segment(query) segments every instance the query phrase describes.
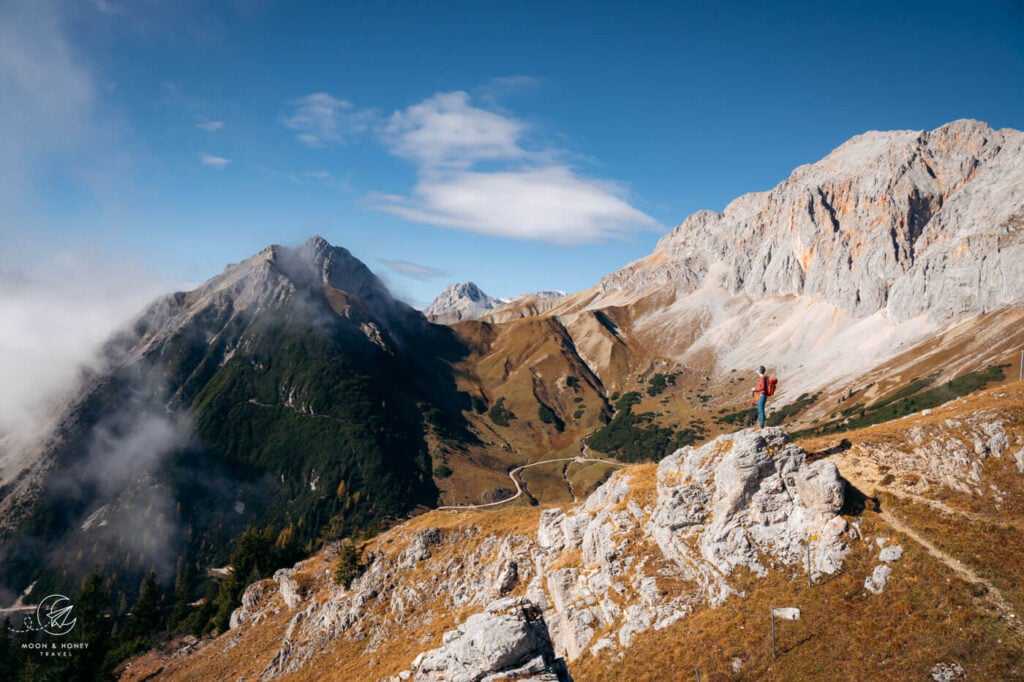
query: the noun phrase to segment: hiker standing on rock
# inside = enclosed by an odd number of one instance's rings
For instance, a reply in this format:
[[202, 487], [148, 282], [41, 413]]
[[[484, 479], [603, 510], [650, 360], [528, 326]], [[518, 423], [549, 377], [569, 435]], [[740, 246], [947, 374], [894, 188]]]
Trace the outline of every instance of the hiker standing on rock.
[[752, 390], [753, 400], [756, 405], [758, 423], [760, 428], [764, 428], [766, 419], [765, 412], [765, 407], [768, 394], [768, 379], [764, 365], [758, 368], [758, 381], [756, 385]]

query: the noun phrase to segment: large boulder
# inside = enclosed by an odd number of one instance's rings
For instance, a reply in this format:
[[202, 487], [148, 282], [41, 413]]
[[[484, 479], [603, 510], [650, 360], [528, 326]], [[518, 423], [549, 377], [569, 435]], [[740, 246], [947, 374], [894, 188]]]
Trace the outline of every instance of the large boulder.
[[418, 682], [488, 682], [505, 679], [548, 681], [553, 682], [570, 679], [563, 666], [556, 660], [540, 607], [525, 599], [512, 597], [492, 602], [483, 612], [472, 615], [455, 630], [444, 633], [442, 647], [420, 654], [413, 662], [412, 669], [399, 675], [399, 679], [411, 679]]
[[[760, 576], [765, 574], [764, 556], [788, 565], [810, 563], [811, 574], [833, 573], [841, 566], [847, 547], [842, 537], [847, 525], [837, 514], [844, 504], [845, 484], [833, 463], [822, 460], [807, 465], [805, 451], [791, 443], [782, 428], [770, 428], [727, 434], [699, 448], [687, 447], [662, 460], [658, 469], [658, 502], [651, 518], [651, 533], [665, 554], [700, 578], [714, 605], [722, 602], [731, 591], [725, 577], [742, 565]], [[699, 546], [699, 556], [692, 550]]]

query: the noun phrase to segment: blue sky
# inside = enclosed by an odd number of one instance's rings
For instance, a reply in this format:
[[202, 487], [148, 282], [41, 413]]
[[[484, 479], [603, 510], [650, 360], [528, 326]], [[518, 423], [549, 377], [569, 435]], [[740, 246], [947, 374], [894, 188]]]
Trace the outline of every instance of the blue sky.
[[156, 2], [152, 0], [0, 1], [0, 206], [0, 269], [44, 261], [54, 249], [76, 251], [99, 263], [121, 263], [174, 282], [199, 282], [270, 243], [295, 244], [316, 233], [351, 250], [412, 304], [424, 305], [449, 282], [473, 280], [493, 296], [542, 289], [577, 290], [652, 250], [658, 237], [699, 208], [721, 209], [739, 194], [772, 188], [798, 165], [815, 161], [855, 134], [874, 129], [927, 129], [958, 118], [979, 118], [996, 127], [1024, 127], [1024, 10], [1019, 2], [722, 2], [718, 3], [580, 2]]

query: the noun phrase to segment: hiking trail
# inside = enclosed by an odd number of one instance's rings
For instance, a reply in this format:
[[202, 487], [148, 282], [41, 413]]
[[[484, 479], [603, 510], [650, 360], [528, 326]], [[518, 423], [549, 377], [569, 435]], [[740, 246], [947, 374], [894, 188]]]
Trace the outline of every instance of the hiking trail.
[[[516, 475], [524, 469], [554, 462], [599, 462], [615, 466], [627, 466], [623, 463], [605, 459], [580, 456], [557, 458], [539, 461], [517, 467], [509, 471], [509, 476], [516, 488], [516, 493], [512, 496], [495, 502], [470, 505], [452, 505], [438, 506], [436, 510], [460, 511], [493, 507], [511, 502], [519, 498], [524, 492], [521, 484]], [[570, 484], [569, 488], [575, 503], [576, 497]]]

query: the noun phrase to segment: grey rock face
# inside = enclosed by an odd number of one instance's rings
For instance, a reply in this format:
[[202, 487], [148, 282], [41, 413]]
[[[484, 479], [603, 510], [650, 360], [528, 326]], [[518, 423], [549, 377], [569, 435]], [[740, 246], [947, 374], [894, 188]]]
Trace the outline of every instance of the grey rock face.
[[932, 131], [871, 132], [851, 139], [819, 162], [797, 168], [789, 178], [770, 191], [745, 195], [732, 202], [721, 214], [705, 210], [692, 215], [659, 242], [654, 257], [640, 261], [601, 280], [601, 290], [620, 289], [634, 294], [668, 285], [680, 291], [692, 291], [711, 279], [714, 286], [755, 299], [792, 294], [826, 301], [857, 318], [882, 310], [896, 322], [925, 314], [935, 321], [1024, 301], [1024, 133], [1010, 129], [996, 131], [980, 121], [959, 120]]
[[559, 675], [561, 667], [557, 664], [541, 611], [534, 603], [521, 598], [507, 598], [489, 604], [484, 612], [472, 615], [455, 630], [444, 634], [443, 646], [419, 655], [414, 662], [409, 678], [418, 682], [479, 682], [506, 679], [522, 679], [527, 676], [539, 680], [567, 680], [567, 675]]
[[[834, 464], [823, 460], [804, 467], [805, 452], [791, 443], [780, 428], [757, 429], [722, 437], [698, 449], [685, 448], [659, 463], [659, 501], [652, 519], [655, 527], [655, 538], [662, 550], [679, 564], [690, 566], [707, 590], [711, 603], [719, 604], [732, 591], [724, 577], [741, 565], [762, 576], [767, 570], [758, 557], [765, 552], [789, 565], [803, 562], [810, 542], [812, 575], [831, 574], [841, 566], [847, 547], [842, 538], [846, 523], [836, 515], [843, 503], [845, 486]], [[694, 541], [699, 541], [699, 557], [690, 549]]]
[[234, 630], [238, 628], [242, 625], [253, 620], [256, 610], [257, 605], [271, 592], [275, 582], [264, 580], [249, 585], [243, 593], [240, 607], [233, 611], [229, 620], [229, 629]]
[[413, 567], [418, 562], [430, 558], [430, 548], [441, 543], [441, 534], [438, 528], [431, 528], [418, 532], [414, 539], [399, 558], [399, 567], [403, 569], [408, 569]]
[[284, 600], [288, 608], [294, 609], [305, 597], [305, 590], [291, 577], [294, 573], [294, 569], [280, 569], [274, 573], [273, 578], [278, 582], [279, 592]]
[[1004, 420], [997, 412], [983, 410], [966, 417], [948, 418], [936, 423], [907, 428], [905, 442], [899, 448], [887, 443], [855, 444], [852, 449], [854, 454], [882, 458], [890, 458], [903, 470], [919, 474], [923, 479], [917, 484], [918, 492], [924, 492], [930, 484], [939, 484], [968, 494], [981, 494], [984, 459], [1001, 457], [1010, 447]]

